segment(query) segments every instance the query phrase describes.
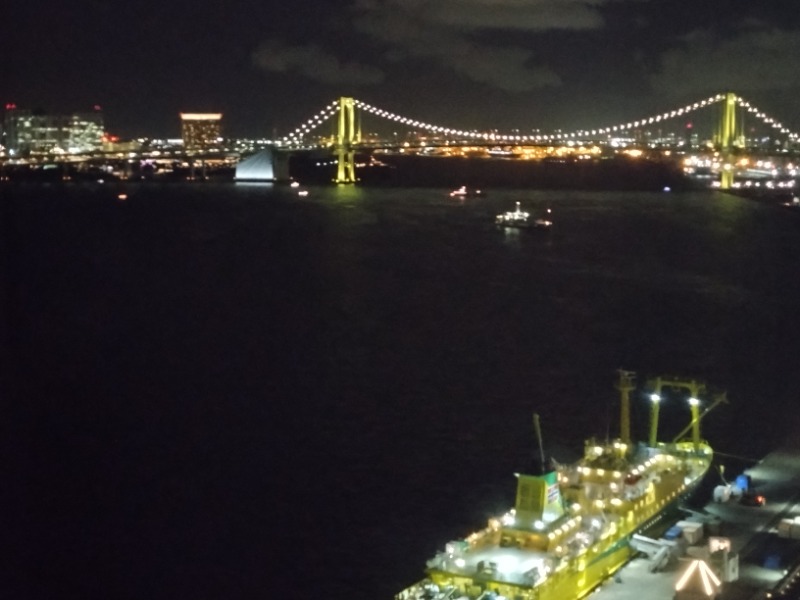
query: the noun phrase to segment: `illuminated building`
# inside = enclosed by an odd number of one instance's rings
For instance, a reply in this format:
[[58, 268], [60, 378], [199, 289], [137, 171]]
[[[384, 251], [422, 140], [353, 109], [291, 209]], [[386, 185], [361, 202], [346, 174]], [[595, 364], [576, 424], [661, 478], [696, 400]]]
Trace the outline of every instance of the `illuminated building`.
[[265, 148], [254, 154], [242, 159], [236, 164], [235, 175], [235, 181], [256, 182], [285, 181], [289, 179], [288, 154], [284, 153], [278, 153], [272, 148]]
[[3, 124], [4, 144], [11, 156], [25, 156], [41, 154], [84, 154], [101, 150], [104, 131], [103, 115], [99, 106], [95, 106], [93, 112], [76, 113], [68, 115], [51, 115], [18, 108], [13, 104], [6, 104]]
[[182, 124], [182, 135], [185, 151], [190, 152], [206, 151], [220, 148], [222, 142], [221, 133], [221, 123], [222, 113], [180, 113]]

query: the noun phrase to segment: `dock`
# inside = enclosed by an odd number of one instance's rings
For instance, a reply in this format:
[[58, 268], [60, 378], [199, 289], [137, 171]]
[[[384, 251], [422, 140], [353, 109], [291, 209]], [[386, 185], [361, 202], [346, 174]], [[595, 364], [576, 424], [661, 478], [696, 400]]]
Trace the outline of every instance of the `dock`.
[[738, 560], [738, 577], [733, 581], [723, 581], [716, 596], [707, 596], [721, 600], [760, 600], [770, 598], [800, 598], [800, 539], [789, 539], [779, 536], [778, 527], [782, 520], [800, 516], [800, 448], [785, 447], [772, 452], [743, 473], [750, 477], [752, 489], [767, 500], [763, 506], [746, 506], [733, 499], [723, 502], [711, 500], [701, 511], [693, 512], [688, 519], [701, 522], [706, 532], [703, 544], [688, 546], [689, 554], [673, 560], [662, 570], [652, 573], [650, 560], [644, 556], [634, 558], [613, 577], [606, 581], [589, 596], [592, 600], [672, 600], [676, 595], [675, 586], [694, 558], [702, 555], [710, 537], [728, 539], [730, 544], [730, 556]]

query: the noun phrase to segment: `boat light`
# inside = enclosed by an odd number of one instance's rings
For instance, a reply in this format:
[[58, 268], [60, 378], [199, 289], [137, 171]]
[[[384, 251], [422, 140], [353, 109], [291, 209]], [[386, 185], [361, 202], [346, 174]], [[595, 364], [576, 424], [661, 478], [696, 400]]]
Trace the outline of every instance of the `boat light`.
[[688, 402], [690, 405], [691, 406], [697, 406], [700, 404], [700, 400], [696, 398], [692, 397], [691, 396], [688, 400]]
[[661, 398], [658, 394], [653, 393], [653, 394], [650, 395], [650, 398], [651, 402], [656, 403], [660, 402]]

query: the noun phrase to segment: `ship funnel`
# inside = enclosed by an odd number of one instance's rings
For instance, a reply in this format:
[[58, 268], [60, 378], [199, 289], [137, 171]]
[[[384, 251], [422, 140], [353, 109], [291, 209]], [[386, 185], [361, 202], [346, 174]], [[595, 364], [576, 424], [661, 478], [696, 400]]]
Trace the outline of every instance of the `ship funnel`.
[[538, 470], [538, 474], [516, 474], [518, 480], [515, 506], [518, 522], [526, 527], [533, 527], [538, 520], [547, 523], [558, 518], [564, 514], [563, 502], [561, 497], [557, 472], [553, 469], [548, 469], [545, 457], [539, 415], [535, 413], [532, 418], [537, 441], [538, 462], [534, 456], [533, 469]]

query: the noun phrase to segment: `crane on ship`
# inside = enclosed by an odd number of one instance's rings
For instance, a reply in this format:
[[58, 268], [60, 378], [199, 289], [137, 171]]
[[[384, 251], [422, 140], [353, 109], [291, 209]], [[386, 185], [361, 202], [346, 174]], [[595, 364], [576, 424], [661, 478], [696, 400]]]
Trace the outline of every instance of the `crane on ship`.
[[727, 403], [727, 396], [726, 392], [715, 394], [711, 403], [700, 413], [701, 396], [708, 392], [705, 384], [695, 379], [688, 379], [666, 376], [661, 376], [648, 381], [647, 387], [653, 391], [650, 395], [651, 404], [649, 446], [654, 448], [657, 443], [658, 424], [660, 403], [662, 399], [662, 391], [666, 388], [686, 390], [689, 394], [688, 402], [691, 412], [691, 419], [689, 423], [671, 442], [676, 443], [682, 440], [691, 429], [692, 435], [691, 439], [696, 449], [700, 444], [700, 421], [712, 410], [722, 403]]

